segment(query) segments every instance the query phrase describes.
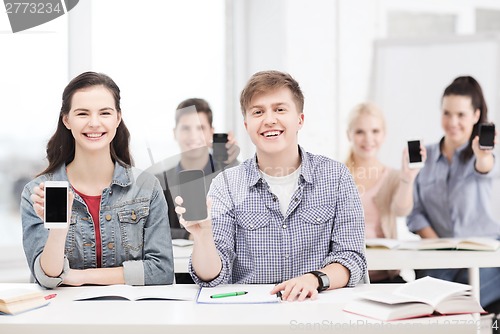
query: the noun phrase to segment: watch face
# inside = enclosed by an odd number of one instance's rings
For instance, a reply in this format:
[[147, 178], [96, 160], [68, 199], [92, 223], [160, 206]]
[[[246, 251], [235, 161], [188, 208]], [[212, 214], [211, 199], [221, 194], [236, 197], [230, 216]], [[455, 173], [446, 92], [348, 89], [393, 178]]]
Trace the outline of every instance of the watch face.
[[328, 276], [324, 273], [319, 271], [312, 271], [310, 273], [317, 277], [319, 285], [318, 290], [320, 292], [326, 290], [330, 287], [330, 284]]
[[321, 291], [327, 290], [330, 286], [330, 284], [328, 276], [325, 274], [323, 272], [321, 276], [320, 274], [319, 280], [320, 278], [322, 282]]

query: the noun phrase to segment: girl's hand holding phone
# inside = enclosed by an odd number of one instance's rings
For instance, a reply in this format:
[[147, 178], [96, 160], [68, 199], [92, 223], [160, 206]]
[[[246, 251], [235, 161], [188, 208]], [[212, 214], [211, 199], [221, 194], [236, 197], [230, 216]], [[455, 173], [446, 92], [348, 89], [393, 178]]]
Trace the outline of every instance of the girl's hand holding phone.
[[[40, 219], [45, 222], [46, 216], [45, 212], [46, 204], [45, 202], [46, 198], [46, 186], [44, 182], [43, 182], [33, 188], [33, 193], [30, 197], [33, 203], [33, 207], [35, 212]], [[63, 202], [58, 204], [67, 208], [66, 221], [60, 224], [60, 228], [66, 228], [68, 227], [71, 214], [73, 199], [74, 201], [74, 194], [71, 190], [68, 193], [67, 203]]]

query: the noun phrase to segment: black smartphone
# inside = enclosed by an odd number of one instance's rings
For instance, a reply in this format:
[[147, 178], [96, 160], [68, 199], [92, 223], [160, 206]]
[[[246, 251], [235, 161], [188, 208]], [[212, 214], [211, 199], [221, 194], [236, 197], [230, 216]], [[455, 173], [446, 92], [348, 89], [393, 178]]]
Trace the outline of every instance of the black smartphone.
[[68, 220], [69, 202], [68, 197], [69, 193], [69, 185], [67, 181], [46, 181], [44, 184], [44, 226], [47, 228], [66, 228], [68, 224]]
[[420, 168], [424, 166], [423, 160], [422, 156], [420, 152], [421, 148], [420, 149], [421, 144], [420, 140], [409, 140], [407, 143], [408, 147], [409, 161], [409, 168]]
[[223, 162], [228, 160], [228, 153], [226, 148], [226, 144], [228, 141], [228, 134], [226, 133], [214, 133], [213, 136], [213, 159], [219, 162]]
[[206, 202], [206, 190], [204, 176], [204, 172], [201, 170], [186, 170], [179, 172], [179, 191], [184, 203], [182, 205], [186, 210], [182, 217], [187, 221], [198, 221], [206, 219], [208, 216]]
[[489, 149], [493, 149], [494, 147], [495, 131], [495, 125], [492, 123], [481, 123], [483, 124], [479, 124], [479, 148], [484, 150]]

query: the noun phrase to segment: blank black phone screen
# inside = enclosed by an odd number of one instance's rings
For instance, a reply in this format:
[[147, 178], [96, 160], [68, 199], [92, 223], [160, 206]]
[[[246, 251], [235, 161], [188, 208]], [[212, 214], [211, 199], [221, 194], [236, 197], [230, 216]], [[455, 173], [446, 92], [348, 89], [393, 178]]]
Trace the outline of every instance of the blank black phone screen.
[[45, 211], [46, 222], [67, 223], [67, 187], [45, 187]]
[[420, 153], [420, 141], [418, 140], [414, 140], [416, 141], [408, 141], [409, 163], [410, 162], [411, 163], [422, 162], [422, 157]]
[[228, 153], [225, 145], [228, 141], [228, 134], [224, 133], [214, 133], [213, 136], [213, 156], [215, 161], [222, 162], [228, 160]]
[[494, 145], [495, 130], [495, 126], [492, 124], [480, 124], [479, 133], [479, 145], [483, 147], [493, 147]]

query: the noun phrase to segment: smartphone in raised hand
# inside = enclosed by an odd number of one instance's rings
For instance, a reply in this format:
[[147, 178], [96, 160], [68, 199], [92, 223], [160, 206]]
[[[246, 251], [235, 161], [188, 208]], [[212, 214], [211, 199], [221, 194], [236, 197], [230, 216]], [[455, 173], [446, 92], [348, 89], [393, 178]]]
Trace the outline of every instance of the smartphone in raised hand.
[[182, 217], [187, 221], [200, 221], [205, 219], [208, 217], [206, 201], [206, 190], [204, 176], [204, 172], [201, 170], [186, 170], [179, 172], [179, 185], [180, 195], [184, 201], [182, 205], [186, 210]]
[[46, 181], [44, 184], [44, 227], [49, 228], [66, 228], [69, 222], [69, 185], [67, 181]]
[[227, 141], [228, 143], [228, 134], [226, 133], [214, 133], [213, 136], [213, 142], [212, 146], [213, 150], [213, 157], [215, 161], [219, 162], [223, 162], [228, 160], [228, 152], [226, 146]]
[[408, 147], [409, 163], [409, 168], [422, 168], [424, 165], [423, 158], [420, 152], [421, 150], [420, 145], [421, 147], [421, 141], [419, 140], [409, 140], [407, 143]]
[[495, 125], [492, 123], [483, 123], [479, 124], [479, 148], [483, 150], [487, 150], [492, 149], [494, 148], [495, 130]]

